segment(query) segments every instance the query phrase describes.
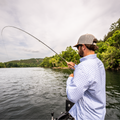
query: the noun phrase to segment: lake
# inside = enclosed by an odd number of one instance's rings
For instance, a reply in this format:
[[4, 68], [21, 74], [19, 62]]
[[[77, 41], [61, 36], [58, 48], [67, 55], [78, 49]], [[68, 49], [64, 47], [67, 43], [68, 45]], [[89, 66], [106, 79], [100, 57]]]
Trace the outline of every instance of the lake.
[[[0, 68], [0, 120], [24, 120], [22, 119], [29, 120], [50, 120], [51, 118], [51, 113], [54, 112], [54, 116], [56, 117], [60, 115], [61, 113], [65, 111], [66, 90], [66, 81], [71, 71], [67, 70], [55, 70], [47, 68]], [[120, 118], [120, 71], [106, 71], [107, 80], [106, 81], [106, 94], [107, 100], [106, 105], [107, 111], [105, 120], [119, 120]]]

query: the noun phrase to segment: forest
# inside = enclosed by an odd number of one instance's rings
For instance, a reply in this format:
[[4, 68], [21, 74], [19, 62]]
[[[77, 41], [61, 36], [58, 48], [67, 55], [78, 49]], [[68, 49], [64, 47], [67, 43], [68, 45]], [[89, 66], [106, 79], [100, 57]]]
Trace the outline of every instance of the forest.
[[[103, 40], [98, 40], [97, 46], [100, 48], [96, 51], [96, 53], [98, 58], [104, 63], [105, 69], [116, 70], [120, 70], [120, 19], [118, 19], [118, 21], [111, 24], [110, 29], [110, 31], [104, 36]], [[4, 63], [0, 62], [0, 68], [11, 67], [45, 67], [49, 68], [58, 67], [62, 68], [67, 67], [67, 65], [65, 61], [63, 61], [57, 54], [55, 55], [50, 57], [46, 57], [43, 59], [32, 59], [26, 60], [14, 61], [6, 62]], [[79, 61], [80, 58], [78, 54], [78, 51], [74, 49], [70, 46], [68, 47], [67, 47], [65, 51], [62, 51], [59, 55], [63, 57], [66, 61], [71, 61], [77, 64], [81, 61]]]

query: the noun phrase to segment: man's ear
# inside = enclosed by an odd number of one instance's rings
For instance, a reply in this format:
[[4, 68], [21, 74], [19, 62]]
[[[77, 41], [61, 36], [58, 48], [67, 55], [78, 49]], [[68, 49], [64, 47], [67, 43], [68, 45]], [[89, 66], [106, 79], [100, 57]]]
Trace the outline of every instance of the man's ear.
[[82, 49], [85, 50], [86, 48], [85, 44], [82, 44]]

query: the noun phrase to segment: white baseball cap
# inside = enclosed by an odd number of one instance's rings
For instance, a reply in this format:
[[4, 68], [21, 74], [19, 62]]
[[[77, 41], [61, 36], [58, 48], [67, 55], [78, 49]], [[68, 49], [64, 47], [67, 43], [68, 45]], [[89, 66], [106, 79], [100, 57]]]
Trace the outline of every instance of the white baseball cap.
[[93, 42], [96, 38], [91, 34], [87, 34], [80, 36], [80, 38], [78, 40], [77, 44], [72, 47], [76, 47], [81, 44], [88, 44], [95, 45], [97, 44]]

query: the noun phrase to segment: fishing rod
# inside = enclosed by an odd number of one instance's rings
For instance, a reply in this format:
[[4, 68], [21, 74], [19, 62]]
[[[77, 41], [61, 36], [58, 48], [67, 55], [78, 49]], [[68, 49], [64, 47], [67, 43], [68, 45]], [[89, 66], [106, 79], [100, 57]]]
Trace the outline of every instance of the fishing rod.
[[[56, 54], [64, 61], [68, 64], [70, 62], [68, 62], [61, 56], [55, 51], [50, 47], [42, 41], [31, 34], [27, 32], [26, 31], [14, 26], [6, 26], [2, 29], [1, 34], [2, 35], [4, 29], [8, 27], [11, 27], [19, 30], [29, 35], [37, 40], [41, 43], [43, 44], [51, 50]], [[69, 65], [71, 66], [70, 63]], [[72, 67], [73, 67], [73, 66], [72, 65]]]

